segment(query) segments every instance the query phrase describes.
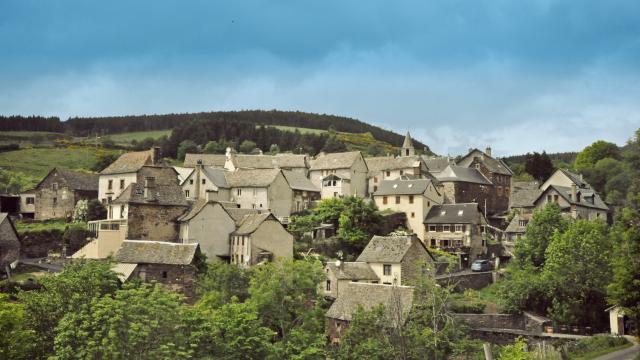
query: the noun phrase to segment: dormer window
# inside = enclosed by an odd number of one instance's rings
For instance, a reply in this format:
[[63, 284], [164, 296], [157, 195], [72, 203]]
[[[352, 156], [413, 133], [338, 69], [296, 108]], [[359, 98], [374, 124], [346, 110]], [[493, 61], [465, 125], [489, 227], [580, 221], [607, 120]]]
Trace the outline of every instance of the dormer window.
[[442, 210], [440, 214], [441, 216], [445, 216], [446, 214], [446, 210]]
[[463, 210], [458, 210], [458, 216], [462, 216], [463, 214]]

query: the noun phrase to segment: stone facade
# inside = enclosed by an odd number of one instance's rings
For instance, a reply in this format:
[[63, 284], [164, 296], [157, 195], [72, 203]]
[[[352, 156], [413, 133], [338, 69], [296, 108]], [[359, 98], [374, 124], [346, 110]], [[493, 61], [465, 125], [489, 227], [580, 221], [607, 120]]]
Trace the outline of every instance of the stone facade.
[[146, 282], [150, 282], [154, 281], [162, 284], [170, 290], [182, 293], [189, 299], [195, 299], [196, 272], [196, 268], [192, 265], [153, 264], [138, 264], [132, 276], [137, 277]]
[[72, 217], [76, 203], [80, 200], [89, 200], [97, 198], [97, 175], [95, 190], [76, 189], [69, 177], [74, 175], [71, 173], [63, 172], [53, 169], [38, 185], [35, 189], [35, 204], [34, 208], [35, 212], [34, 217], [37, 220], [43, 220]]
[[127, 223], [127, 239], [140, 240], [147, 240], [177, 242], [179, 237], [179, 226], [176, 220], [181, 215], [187, 210], [187, 206], [158, 205], [154, 204], [143, 204], [131, 203], [129, 206], [129, 211]]
[[[469, 167], [474, 167], [480, 171], [486, 178], [490, 180], [493, 186], [488, 187], [488, 195], [486, 198], [486, 208], [487, 214], [498, 214], [508, 211], [510, 202], [511, 182], [511, 176], [494, 172], [490, 170], [480, 158], [474, 158]], [[484, 212], [484, 199], [481, 200], [476, 200]]]

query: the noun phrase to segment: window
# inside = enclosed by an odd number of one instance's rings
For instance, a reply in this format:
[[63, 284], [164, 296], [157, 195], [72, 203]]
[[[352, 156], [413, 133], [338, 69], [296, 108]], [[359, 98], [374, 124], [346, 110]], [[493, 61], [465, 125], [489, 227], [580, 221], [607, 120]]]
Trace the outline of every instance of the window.
[[54, 206], [57, 205], [57, 197], [54, 197], [52, 200]]
[[125, 185], [125, 181], [124, 179], [120, 179], [120, 188], [121, 190], [124, 189]]
[[26, 204], [30, 205], [34, 204], [35, 200], [35, 198], [33, 197], [27, 197], [26, 200]]
[[185, 197], [189, 198], [190, 196], [190, 191], [188, 190], [183, 191], [185, 192]]
[[112, 197], [110, 196], [108, 197], [107, 198], [107, 202], [109, 205], [112, 201]]
[[459, 224], [456, 224], [455, 227], [455, 232], [463, 232], [463, 225]]
[[193, 185], [194, 184], [194, 180], [192, 179], [190, 179], [189, 182], [190, 185]]
[[524, 227], [527, 226], [528, 221], [526, 220], [519, 220], [519, 225], [520, 227]]
[[386, 177], [390, 177], [390, 171], [386, 171]]
[[240, 263], [244, 263], [244, 256], [242, 253], [240, 256]]
[[445, 232], [449, 232], [450, 230], [450, 225], [443, 225], [443, 231]]
[[429, 200], [427, 204], [429, 208], [431, 205]]
[[125, 209], [125, 205], [121, 205], [120, 208], [120, 218], [124, 218]]
[[436, 239], [431, 239], [431, 247], [436, 247]]
[[435, 232], [436, 230], [436, 226], [434, 225], [429, 225], [429, 232]]
[[111, 180], [108, 180], [108, 190], [112, 190], [113, 186], [113, 180], [109, 179]]
[[205, 185], [206, 183], [206, 179], [202, 179], [201, 183], [203, 184], [201, 185]]
[[373, 284], [377, 284], [380, 282], [378, 280], [374, 280], [370, 282]]
[[411, 218], [415, 218], [415, 212], [411, 212]]
[[377, 186], [374, 186], [373, 189], [374, 192], [376, 192], [378, 188]]
[[497, 186], [497, 192], [498, 196], [502, 196], [502, 188], [501, 186]]
[[412, 204], [414, 203], [414, 195], [409, 195], [409, 203]]
[[391, 265], [389, 264], [384, 264], [383, 267], [383, 274], [386, 276], [390, 276], [391, 274]]
[[242, 189], [238, 188], [240, 189], [237, 189], [237, 195], [240, 196], [242, 195]]
[[167, 271], [163, 271], [162, 273], [162, 277], [163, 279], [167, 279], [168, 275]]
[[374, 177], [374, 183], [378, 183], [378, 177], [376, 177], [378, 176]]
[[388, 199], [387, 196], [383, 196], [383, 204], [387, 204], [388, 203]]
[[554, 201], [556, 203], [557, 203], [559, 198], [558, 195], [553, 195]]
[[399, 176], [400, 174], [402, 176], [404, 172], [402, 171], [404, 170], [400, 170], [399, 172]]
[[395, 202], [396, 204], [400, 204], [400, 196], [396, 196], [395, 198]]
[[241, 245], [244, 246], [245, 240], [244, 235], [241, 239]]
[[330, 280], [326, 280], [326, 284], [325, 289], [327, 291], [331, 291], [331, 282]]
[[552, 196], [551, 195], [547, 195], [547, 202], [551, 202], [552, 200]]

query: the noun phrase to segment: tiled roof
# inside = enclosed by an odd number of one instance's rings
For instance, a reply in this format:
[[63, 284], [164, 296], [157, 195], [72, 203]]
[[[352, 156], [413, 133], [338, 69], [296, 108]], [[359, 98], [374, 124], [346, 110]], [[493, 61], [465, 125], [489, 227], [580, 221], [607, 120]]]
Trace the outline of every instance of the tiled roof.
[[448, 165], [444, 170], [437, 174], [435, 174], [437, 180], [441, 182], [463, 182], [474, 183], [484, 185], [490, 185], [492, 184], [481, 172], [474, 168], [470, 168], [453, 165]]
[[411, 236], [373, 236], [356, 261], [361, 262], [391, 262], [396, 263], [401, 262], [407, 252], [411, 247], [414, 242], [418, 242], [420, 246], [422, 244], [418, 238]]
[[245, 215], [239, 223], [237, 229], [234, 233], [238, 235], [243, 235], [250, 234], [256, 231], [261, 224], [268, 219], [277, 220], [271, 213], [267, 212], [263, 213], [257, 213]]
[[511, 221], [505, 230], [505, 233], [522, 233], [526, 232], [526, 225], [524, 226], [520, 226], [520, 220], [530, 221], [532, 217], [532, 214], [516, 214]]
[[227, 212], [232, 219], [236, 222], [236, 225], [239, 225], [246, 215], [255, 214], [261, 213], [260, 212], [260, 211], [255, 209], [251, 209], [231, 208], [225, 207], [226, 212]]
[[305, 154], [296, 154], [282, 153], [275, 155], [275, 161], [278, 167], [285, 169], [296, 168], [308, 168], [308, 156]]
[[281, 170], [277, 169], [238, 169], [240, 170], [225, 173], [227, 184], [231, 187], [266, 187], [273, 183]]
[[193, 154], [190, 153], [186, 154], [183, 166], [188, 167], [196, 167], [198, 160], [202, 160], [202, 165], [207, 166], [224, 167], [227, 157], [223, 154]]
[[423, 179], [405, 180], [397, 179], [395, 180], [384, 180], [379, 183], [377, 191], [373, 194], [374, 196], [381, 195], [417, 195], [425, 193], [431, 181], [430, 179]]
[[78, 190], [89, 191], [98, 191], [99, 174], [94, 174], [79, 172], [68, 171], [58, 170], [59, 174], [65, 178], [72, 189]]
[[144, 184], [131, 183], [123, 191], [113, 202], [122, 204], [126, 203], [131, 204], [153, 204], [160, 205], [187, 206], [189, 205], [181, 188], [179, 185], [166, 185], [156, 184], [152, 191], [154, 201], [145, 200], [144, 191]]
[[134, 263], [116, 263], [111, 267], [111, 271], [115, 272], [122, 283], [126, 282], [131, 276], [138, 264]]
[[203, 169], [204, 174], [208, 180], [219, 188], [229, 188], [226, 178], [226, 170], [209, 166], [205, 166]]
[[298, 171], [286, 170], [282, 170], [284, 175], [291, 188], [295, 190], [315, 192], [320, 192], [320, 190], [302, 173]]
[[330, 153], [317, 155], [316, 159], [310, 160], [310, 170], [316, 170], [339, 169], [350, 168], [359, 157], [361, 157], [361, 153], [358, 151], [351, 151], [353, 152]]
[[131, 152], [125, 153], [120, 156], [117, 160], [112, 163], [106, 168], [99, 173], [101, 174], [113, 174], [135, 172], [139, 170], [142, 166], [146, 165], [151, 164], [152, 160], [152, 150], [146, 150], [148, 151]]
[[337, 279], [342, 280], [380, 280], [376, 274], [372, 269], [368, 263], [364, 262], [342, 262], [340, 266], [333, 262], [327, 262], [326, 267], [335, 275]]
[[[369, 310], [376, 306], [380, 305], [384, 306], [387, 322], [392, 327], [400, 326], [405, 321], [413, 305], [413, 287], [377, 284], [357, 283], [348, 283], [345, 287], [340, 289], [340, 293], [325, 315], [329, 318], [350, 321], [358, 308]], [[399, 320], [397, 314], [401, 315]]]
[[433, 173], [437, 173], [442, 171], [448, 166], [454, 164], [452, 160], [448, 157], [436, 157], [432, 156], [422, 155], [422, 158], [426, 164], [429, 172]]
[[397, 157], [389, 156], [382, 157], [371, 157], [365, 158], [365, 161], [369, 170], [369, 175], [372, 176], [382, 171], [391, 170], [410, 169], [411, 168], [420, 167], [421, 158], [417, 156]]
[[585, 188], [586, 187], [591, 188], [591, 186], [586, 182], [582, 179], [580, 175], [572, 172], [566, 169], [559, 169], [562, 173], [566, 175], [569, 179], [579, 187], [581, 188]]
[[[545, 195], [550, 189], [554, 189], [568, 202], [573, 205], [585, 207], [598, 209], [608, 211], [609, 207], [604, 202], [597, 193], [596, 193], [590, 188], [578, 188], [577, 193], [581, 194], [580, 201], [575, 201], [571, 199], [572, 195], [572, 188], [563, 186], [554, 185], [550, 185], [545, 191], [541, 193], [536, 201]], [[589, 198], [593, 199], [593, 203], [586, 199]]]
[[425, 224], [459, 224], [466, 223], [475, 224], [482, 220], [482, 214], [479, 209], [477, 203], [464, 203], [460, 204], [445, 204], [432, 206], [424, 221]]
[[115, 256], [116, 261], [123, 263], [128, 263], [141, 264], [139, 263], [154, 264], [187, 265], [192, 263], [198, 247], [197, 243], [188, 244], [141, 240], [124, 240], [120, 248], [117, 252]]

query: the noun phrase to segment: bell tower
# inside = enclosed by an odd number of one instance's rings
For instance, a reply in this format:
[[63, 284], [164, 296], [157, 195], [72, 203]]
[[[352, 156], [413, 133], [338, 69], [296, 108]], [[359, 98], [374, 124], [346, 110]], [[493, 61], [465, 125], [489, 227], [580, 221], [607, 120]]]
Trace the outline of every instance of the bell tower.
[[413, 145], [413, 141], [411, 137], [409, 132], [407, 132], [401, 150], [401, 154], [399, 155], [404, 157], [409, 156], [414, 156], [415, 154], [415, 149]]

